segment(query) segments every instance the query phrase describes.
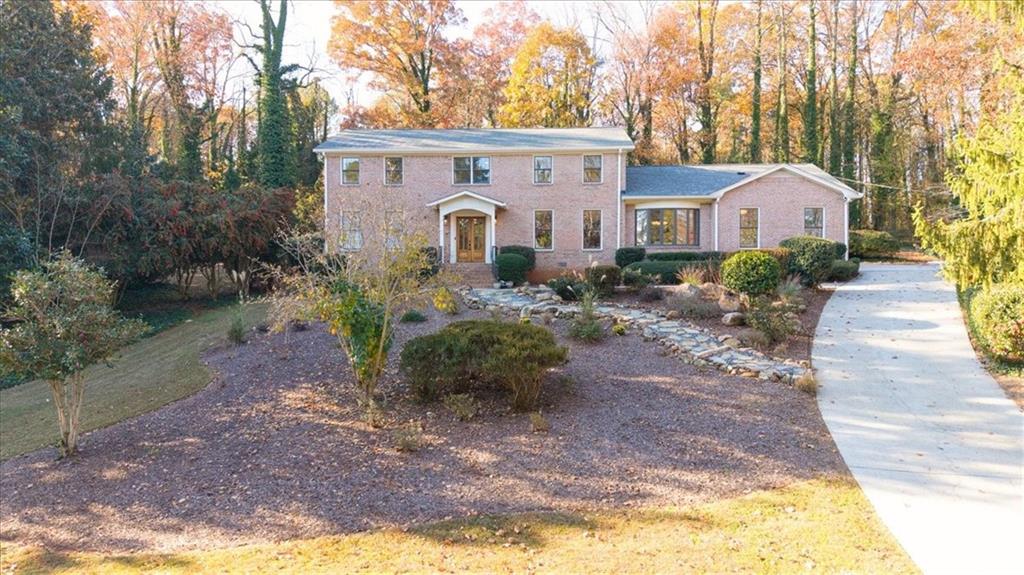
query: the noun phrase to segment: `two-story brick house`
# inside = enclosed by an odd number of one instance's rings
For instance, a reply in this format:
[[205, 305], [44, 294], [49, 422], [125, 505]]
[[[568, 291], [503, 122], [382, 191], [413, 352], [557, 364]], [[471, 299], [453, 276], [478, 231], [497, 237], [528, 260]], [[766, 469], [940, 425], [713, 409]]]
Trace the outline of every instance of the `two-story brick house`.
[[345, 130], [315, 148], [325, 159], [325, 213], [328, 244], [337, 250], [361, 250], [387, 240], [362, 229], [369, 212], [399, 212], [404, 222], [430, 232], [446, 263], [487, 265], [500, 245], [528, 245], [536, 248], [538, 273], [548, 276], [594, 263], [612, 263], [617, 247], [641, 245], [651, 250], [731, 251], [777, 245], [780, 240], [803, 233], [847, 242], [847, 203], [859, 194], [813, 165], [626, 166], [626, 155], [634, 146], [622, 128], [557, 129]]

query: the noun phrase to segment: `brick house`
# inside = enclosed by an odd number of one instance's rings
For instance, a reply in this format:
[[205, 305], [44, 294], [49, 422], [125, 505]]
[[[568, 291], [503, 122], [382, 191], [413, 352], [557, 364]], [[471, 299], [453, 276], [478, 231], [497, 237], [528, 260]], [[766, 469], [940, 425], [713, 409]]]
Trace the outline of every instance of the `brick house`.
[[537, 275], [546, 276], [596, 263], [612, 263], [617, 247], [640, 245], [650, 250], [732, 251], [774, 246], [787, 237], [809, 234], [847, 243], [849, 201], [861, 195], [815, 166], [808, 164], [665, 166], [626, 167], [626, 155], [634, 146], [622, 128], [613, 127], [560, 129], [352, 130], [345, 130], [323, 142], [314, 150], [325, 158], [325, 227], [329, 247], [342, 251], [368, 249], [383, 239], [366, 229], [369, 218], [394, 219], [429, 233], [445, 262], [457, 264], [462, 270], [485, 269], [502, 245], [527, 245], [537, 249]]

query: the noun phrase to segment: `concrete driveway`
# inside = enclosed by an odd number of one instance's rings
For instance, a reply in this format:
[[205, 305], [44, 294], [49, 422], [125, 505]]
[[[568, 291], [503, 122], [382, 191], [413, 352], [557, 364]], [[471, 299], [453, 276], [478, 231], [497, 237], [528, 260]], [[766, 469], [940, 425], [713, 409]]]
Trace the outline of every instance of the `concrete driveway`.
[[820, 384], [819, 407], [845, 461], [884, 522], [925, 573], [1024, 573], [1021, 545], [1024, 532], [1024, 415], [980, 365], [970, 345], [953, 287], [938, 276], [938, 265], [862, 265], [860, 278], [839, 287], [826, 306], [818, 324], [812, 355]]

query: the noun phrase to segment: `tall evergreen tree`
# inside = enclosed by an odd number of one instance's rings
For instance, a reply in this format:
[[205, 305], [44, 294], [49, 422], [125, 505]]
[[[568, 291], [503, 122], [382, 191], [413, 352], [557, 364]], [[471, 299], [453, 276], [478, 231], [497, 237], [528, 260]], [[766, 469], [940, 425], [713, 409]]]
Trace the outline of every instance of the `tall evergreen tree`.
[[259, 0], [262, 16], [262, 44], [257, 48], [262, 56], [262, 66], [259, 77], [260, 84], [259, 121], [257, 133], [257, 143], [259, 182], [267, 187], [288, 187], [294, 185], [296, 177], [295, 150], [288, 107], [282, 84], [283, 76], [292, 70], [292, 66], [282, 67], [282, 55], [287, 15], [287, 1], [279, 0], [278, 20], [274, 21], [269, 0]]
[[763, 23], [762, 16], [763, 0], [757, 0], [757, 18], [755, 44], [752, 97], [751, 122], [750, 161], [756, 163], [762, 163], [761, 116], [762, 47], [763, 31]]
[[809, 11], [807, 59], [806, 86], [806, 97], [804, 111], [803, 141], [804, 153], [804, 161], [811, 163], [818, 163], [819, 143], [819, 126], [817, 92], [817, 45], [816, 22], [816, 0], [809, 0]]

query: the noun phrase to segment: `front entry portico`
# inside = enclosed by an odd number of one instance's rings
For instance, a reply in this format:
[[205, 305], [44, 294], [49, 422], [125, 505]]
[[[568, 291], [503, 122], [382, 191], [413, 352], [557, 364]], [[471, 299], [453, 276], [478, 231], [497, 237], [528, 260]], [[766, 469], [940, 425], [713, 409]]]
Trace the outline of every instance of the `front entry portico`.
[[495, 245], [496, 209], [507, 207], [505, 203], [468, 191], [463, 191], [429, 203], [426, 206], [438, 208], [438, 243], [443, 261], [447, 263], [491, 263], [491, 254]]

